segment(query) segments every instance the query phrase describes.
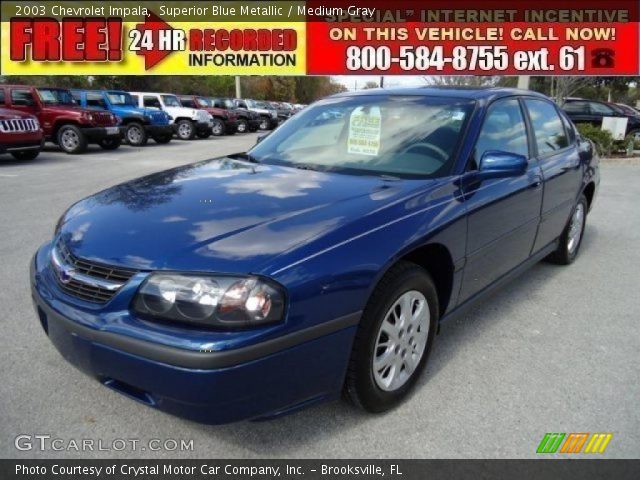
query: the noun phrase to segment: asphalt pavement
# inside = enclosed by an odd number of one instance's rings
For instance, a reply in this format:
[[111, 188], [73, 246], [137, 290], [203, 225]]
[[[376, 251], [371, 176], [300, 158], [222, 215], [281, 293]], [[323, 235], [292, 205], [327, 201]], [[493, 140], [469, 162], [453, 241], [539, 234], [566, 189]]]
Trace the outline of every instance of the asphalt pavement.
[[[44, 335], [31, 305], [28, 276], [29, 261], [38, 246], [50, 238], [59, 215], [76, 200], [117, 183], [166, 168], [244, 150], [255, 142], [255, 134], [158, 145], [136, 148], [126, 146], [108, 153], [93, 145], [87, 155], [69, 156], [50, 146], [36, 161], [20, 163], [3, 156], [0, 160], [0, 304], [2, 312], [0, 342], [0, 458], [176, 458], [189, 457], [212, 458], [509, 458], [536, 457], [535, 450], [546, 432], [611, 432], [613, 436], [603, 458], [637, 458], [640, 453], [640, 249], [640, 165], [603, 165], [601, 189], [587, 227], [579, 260], [568, 268], [541, 263], [457, 321], [443, 326], [426, 370], [413, 395], [398, 408], [384, 415], [367, 415], [340, 401], [312, 408], [277, 420], [257, 423], [245, 422], [222, 426], [204, 426], [177, 418], [136, 403], [106, 388], [67, 364]], [[62, 450], [40, 450], [34, 435], [50, 436]], [[150, 450], [148, 439], [170, 440], [163, 451]], [[76, 451], [73, 444], [93, 439], [94, 450]], [[192, 442], [192, 450], [174, 450], [171, 440]], [[17, 450], [14, 440], [21, 434], [22, 449], [32, 440], [33, 449]]]

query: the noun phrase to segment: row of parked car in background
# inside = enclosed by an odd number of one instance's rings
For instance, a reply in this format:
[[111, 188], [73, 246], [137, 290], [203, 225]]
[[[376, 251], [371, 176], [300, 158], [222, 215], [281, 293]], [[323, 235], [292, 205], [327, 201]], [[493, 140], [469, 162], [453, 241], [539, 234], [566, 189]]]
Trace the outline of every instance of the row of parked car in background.
[[145, 92], [129, 92], [118, 90], [88, 90], [18, 85], [0, 85], [0, 153], [9, 153], [18, 160], [30, 160], [36, 158], [47, 140], [56, 144], [66, 153], [75, 154], [84, 152], [89, 144], [97, 144], [105, 150], [115, 150], [124, 142], [134, 146], [145, 146], [151, 138], [158, 144], [167, 144], [175, 137], [182, 140], [234, 134], [274, 129], [305, 106], [281, 102], [272, 102], [241, 99]]

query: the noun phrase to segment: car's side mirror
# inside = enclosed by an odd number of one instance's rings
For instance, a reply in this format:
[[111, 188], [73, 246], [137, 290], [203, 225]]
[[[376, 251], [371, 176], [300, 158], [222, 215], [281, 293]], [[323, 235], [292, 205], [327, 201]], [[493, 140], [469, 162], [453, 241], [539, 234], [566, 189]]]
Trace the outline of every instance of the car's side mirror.
[[272, 133], [270, 132], [259, 135], [256, 139], [256, 144], [260, 143], [262, 141], [266, 138]]
[[494, 150], [484, 152], [480, 162], [479, 173], [482, 178], [495, 178], [514, 177], [522, 175], [527, 171], [528, 161], [525, 156], [513, 153]]

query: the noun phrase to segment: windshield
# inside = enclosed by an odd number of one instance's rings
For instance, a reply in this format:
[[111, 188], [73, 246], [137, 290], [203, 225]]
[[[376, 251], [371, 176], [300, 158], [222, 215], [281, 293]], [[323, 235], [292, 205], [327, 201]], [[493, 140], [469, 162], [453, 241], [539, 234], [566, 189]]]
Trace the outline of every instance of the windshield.
[[163, 102], [166, 107], [180, 107], [182, 106], [180, 102], [176, 96], [174, 95], [162, 95]]
[[473, 101], [449, 98], [408, 96], [356, 96], [334, 98], [319, 102], [294, 116], [252, 149], [249, 154], [259, 162], [279, 164], [301, 168], [333, 171], [356, 174], [388, 175], [405, 178], [432, 178], [449, 175], [455, 159], [455, 154], [469, 116], [474, 105]]
[[212, 100], [204, 97], [196, 97], [196, 101], [199, 106], [202, 107], [212, 107], [214, 106]]
[[107, 92], [107, 96], [111, 105], [116, 106], [135, 106], [133, 99], [129, 93], [123, 92]]
[[76, 103], [72, 96], [71, 92], [67, 90], [61, 89], [56, 89], [38, 88], [37, 91], [40, 98], [43, 103], [49, 105], [76, 105]]
[[255, 107], [265, 109], [272, 109], [273, 107], [269, 105], [265, 102], [255, 101], [257, 102], [254, 102]]
[[225, 106], [226, 109], [233, 109], [234, 107], [233, 101], [229, 99], [224, 99], [223, 102]]

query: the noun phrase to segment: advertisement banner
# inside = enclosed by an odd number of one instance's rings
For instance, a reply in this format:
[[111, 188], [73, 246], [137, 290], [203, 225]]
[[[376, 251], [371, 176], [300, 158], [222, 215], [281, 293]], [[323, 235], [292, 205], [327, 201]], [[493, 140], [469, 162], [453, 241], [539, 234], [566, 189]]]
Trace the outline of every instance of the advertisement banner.
[[42, 1], [35, 4], [4, 1], [1, 10], [1, 72], [10, 75], [72, 74], [83, 75], [271, 75], [402, 74], [421, 75], [511, 75], [534, 74], [573, 75], [637, 75], [640, 71], [638, 2], [626, 0], [616, 0], [603, 7], [601, 2], [538, 1], [534, 4], [507, 5], [499, 1], [483, 2], [481, 10], [472, 1], [408, 2], [399, 7], [391, 2], [372, 2], [367, 6], [356, 6], [337, 1], [257, 2], [162, 2], [158, 1], [105, 3], [99, 2]]

